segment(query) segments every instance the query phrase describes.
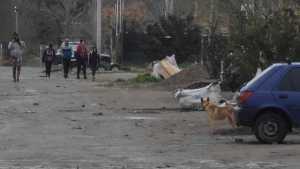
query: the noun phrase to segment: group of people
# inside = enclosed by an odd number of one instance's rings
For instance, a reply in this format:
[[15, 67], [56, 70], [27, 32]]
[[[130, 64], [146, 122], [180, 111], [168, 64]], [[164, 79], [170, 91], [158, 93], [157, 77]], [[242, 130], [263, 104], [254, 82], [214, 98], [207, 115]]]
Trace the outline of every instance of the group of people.
[[[89, 66], [92, 72], [92, 80], [95, 81], [95, 77], [98, 66], [100, 59], [100, 57], [95, 46], [92, 49], [90, 53], [89, 50], [84, 40], [80, 40], [80, 44], [77, 47], [75, 53], [69, 43], [67, 38], [61, 46], [62, 53], [63, 73], [65, 79], [69, 78], [69, 71], [71, 68], [71, 60], [74, 52], [75, 57], [77, 66], [77, 79], [81, 79], [79, 78], [82, 71], [84, 79], [87, 79], [87, 67]], [[20, 82], [20, 75], [22, 62], [23, 52], [24, 54], [25, 42], [21, 41], [17, 33], [14, 32], [12, 41], [10, 41], [8, 48], [9, 49], [10, 59], [13, 69], [13, 78], [14, 82]], [[43, 53], [42, 60], [45, 65], [46, 71], [46, 77], [50, 79], [51, 73], [52, 65], [56, 59], [56, 52], [52, 44], [48, 44], [50, 45], [45, 49]]]
[[[95, 81], [95, 77], [98, 66], [100, 60], [100, 56], [97, 51], [97, 47], [93, 47], [91, 52], [89, 52], [89, 50], [87, 46], [86, 45], [84, 40], [80, 40], [80, 42], [75, 52], [75, 56], [77, 65], [77, 79], [80, 79], [80, 75], [82, 70], [84, 79], [87, 79], [87, 76], [86, 71], [88, 65], [92, 71], [93, 81]], [[65, 79], [69, 78], [69, 71], [71, 66], [71, 61], [73, 53], [73, 50], [69, 43], [69, 39], [66, 39], [62, 46], [63, 59], [64, 77]], [[45, 72], [51, 72], [51, 67]], [[48, 77], [51, 77], [48, 73]], [[50, 49], [50, 44], [49, 47]]]
[[[80, 75], [82, 71], [84, 79], [87, 79], [87, 66], [89, 66], [92, 72], [93, 81], [95, 81], [95, 77], [100, 58], [100, 57], [97, 51], [96, 47], [93, 47], [91, 52], [89, 52], [88, 48], [86, 45], [84, 40], [80, 40], [80, 44], [77, 47], [76, 52], [75, 50], [75, 55], [77, 66], [77, 79], [80, 79]], [[63, 44], [61, 48], [62, 49], [63, 61], [63, 71], [64, 77], [65, 79], [69, 78], [69, 72], [70, 68], [72, 65], [71, 61], [73, 54], [73, 50], [69, 43], [69, 39], [66, 39]], [[56, 56], [55, 51], [52, 44], [49, 44], [49, 47], [44, 51], [43, 58], [43, 62], [45, 63], [46, 71], [46, 75], [49, 79], [50, 78], [51, 70], [51, 66]]]

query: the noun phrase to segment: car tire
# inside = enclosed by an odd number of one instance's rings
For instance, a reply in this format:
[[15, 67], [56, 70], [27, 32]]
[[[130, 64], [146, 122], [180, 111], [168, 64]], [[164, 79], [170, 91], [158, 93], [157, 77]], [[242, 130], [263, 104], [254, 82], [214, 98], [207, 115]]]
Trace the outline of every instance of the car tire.
[[282, 143], [282, 142], [285, 138], [289, 130], [289, 128], [288, 121], [282, 116], [278, 114], [271, 112], [267, 112], [257, 118], [256, 123], [255, 121], [254, 132], [256, 137], [260, 142], [268, 144], [278, 143]]

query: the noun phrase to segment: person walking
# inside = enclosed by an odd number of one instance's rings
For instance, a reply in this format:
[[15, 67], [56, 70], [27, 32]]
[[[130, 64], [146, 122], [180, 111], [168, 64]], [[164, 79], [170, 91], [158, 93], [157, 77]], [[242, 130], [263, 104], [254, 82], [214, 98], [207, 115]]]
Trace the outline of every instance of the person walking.
[[22, 63], [24, 50], [25, 48], [25, 44], [24, 42], [20, 40], [19, 36], [16, 32], [15, 34], [14, 32], [12, 41], [10, 41], [8, 46], [10, 57], [10, 59], [12, 66], [13, 81], [15, 82], [19, 82], [20, 80], [20, 76]]
[[87, 79], [86, 71], [88, 59], [88, 50], [85, 44], [84, 40], [80, 40], [80, 43], [77, 47], [76, 53], [77, 55], [77, 79], [80, 79], [80, 75], [81, 71], [83, 71], [84, 79]]
[[100, 58], [100, 56], [97, 51], [96, 47], [93, 47], [92, 51], [89, 56], [89, 66], [92, 72], [92, 81], [95, 81], [95, 75], [99, 64]]
[[46, 73], [46, 77], [50, 79], [51, 73], [52, 64], [55, 59], [55, 50], [53, 49], [53, 45], [51, 44], [49, 44], [48, 48], [44, 51], [42, 60], [43, 62], [44, 64], [45, 62]]
[[69, 72], [70, 68], [72, 53], [72, 49], [69, 45], [69, 41], [67, 38], [64, 43], [62, 48], [63, 58], [63, 64], [64, 74], [64, 78], [67, 79], [68, 77]]

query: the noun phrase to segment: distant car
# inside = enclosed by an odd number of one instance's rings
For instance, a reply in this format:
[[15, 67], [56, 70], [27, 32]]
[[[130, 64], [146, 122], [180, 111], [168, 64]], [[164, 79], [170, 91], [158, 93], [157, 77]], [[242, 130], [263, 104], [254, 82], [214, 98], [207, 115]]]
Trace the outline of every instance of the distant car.
[[243, 126], [248, 126], [253, 128], [254, 133], [258, 140], [264, 143], [273, 143], [277, 142], [279, 143], [283, 141], [288, 133], [294, 128], [300, 128], [300, 63], [283, 63], [281, 64], [275, 64], [266, 69], [258, 76], [245, 85], [240, 91], [239, 102], [239, 109], [236, 113], [237, 124]]
[[101, 71], [119, 71], [120, 69], [120, 65], [113, 63], [110, 55], [106, 54], [101, 54], [100, 57], [100, 62], [98, 68]]

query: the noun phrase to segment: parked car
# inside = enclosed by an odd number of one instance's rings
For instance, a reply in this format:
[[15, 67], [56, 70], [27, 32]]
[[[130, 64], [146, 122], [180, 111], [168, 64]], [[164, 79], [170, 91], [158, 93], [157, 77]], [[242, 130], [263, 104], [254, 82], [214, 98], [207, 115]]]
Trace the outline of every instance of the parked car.
[[264, 143], [281, 143], [289, 132], [294, 128], [298, 128], [300, 125], [300, 63], [283, 63], [279, 64], [275, 64], [266, 69], [258, 76], [245, 85], [240, 91], [239, 102], [239, 109], [236, 113], [237, 125], [246, 126], [252, 127], [255, 135], [258, 140]]
[[100, 57], [100, 62], [98, 68], [101, 71], [119, 71], [120, 69], [120, 65], [113, 63], [110, 55], [106, 54], [101, 54]]
[[[73, 49], [71, 60], [73, 67], [76, 63], [76, 54], [77, 46], [81, 43], [78, 41], [71, 41], [73, 42], [69, 42], [69, 46]], [[62, 48], [64, 45], [64, 41], [61, 45], [61, 47], [57, 49], [56, 54], [57, 62], [62, 63], [63, 57]]]

